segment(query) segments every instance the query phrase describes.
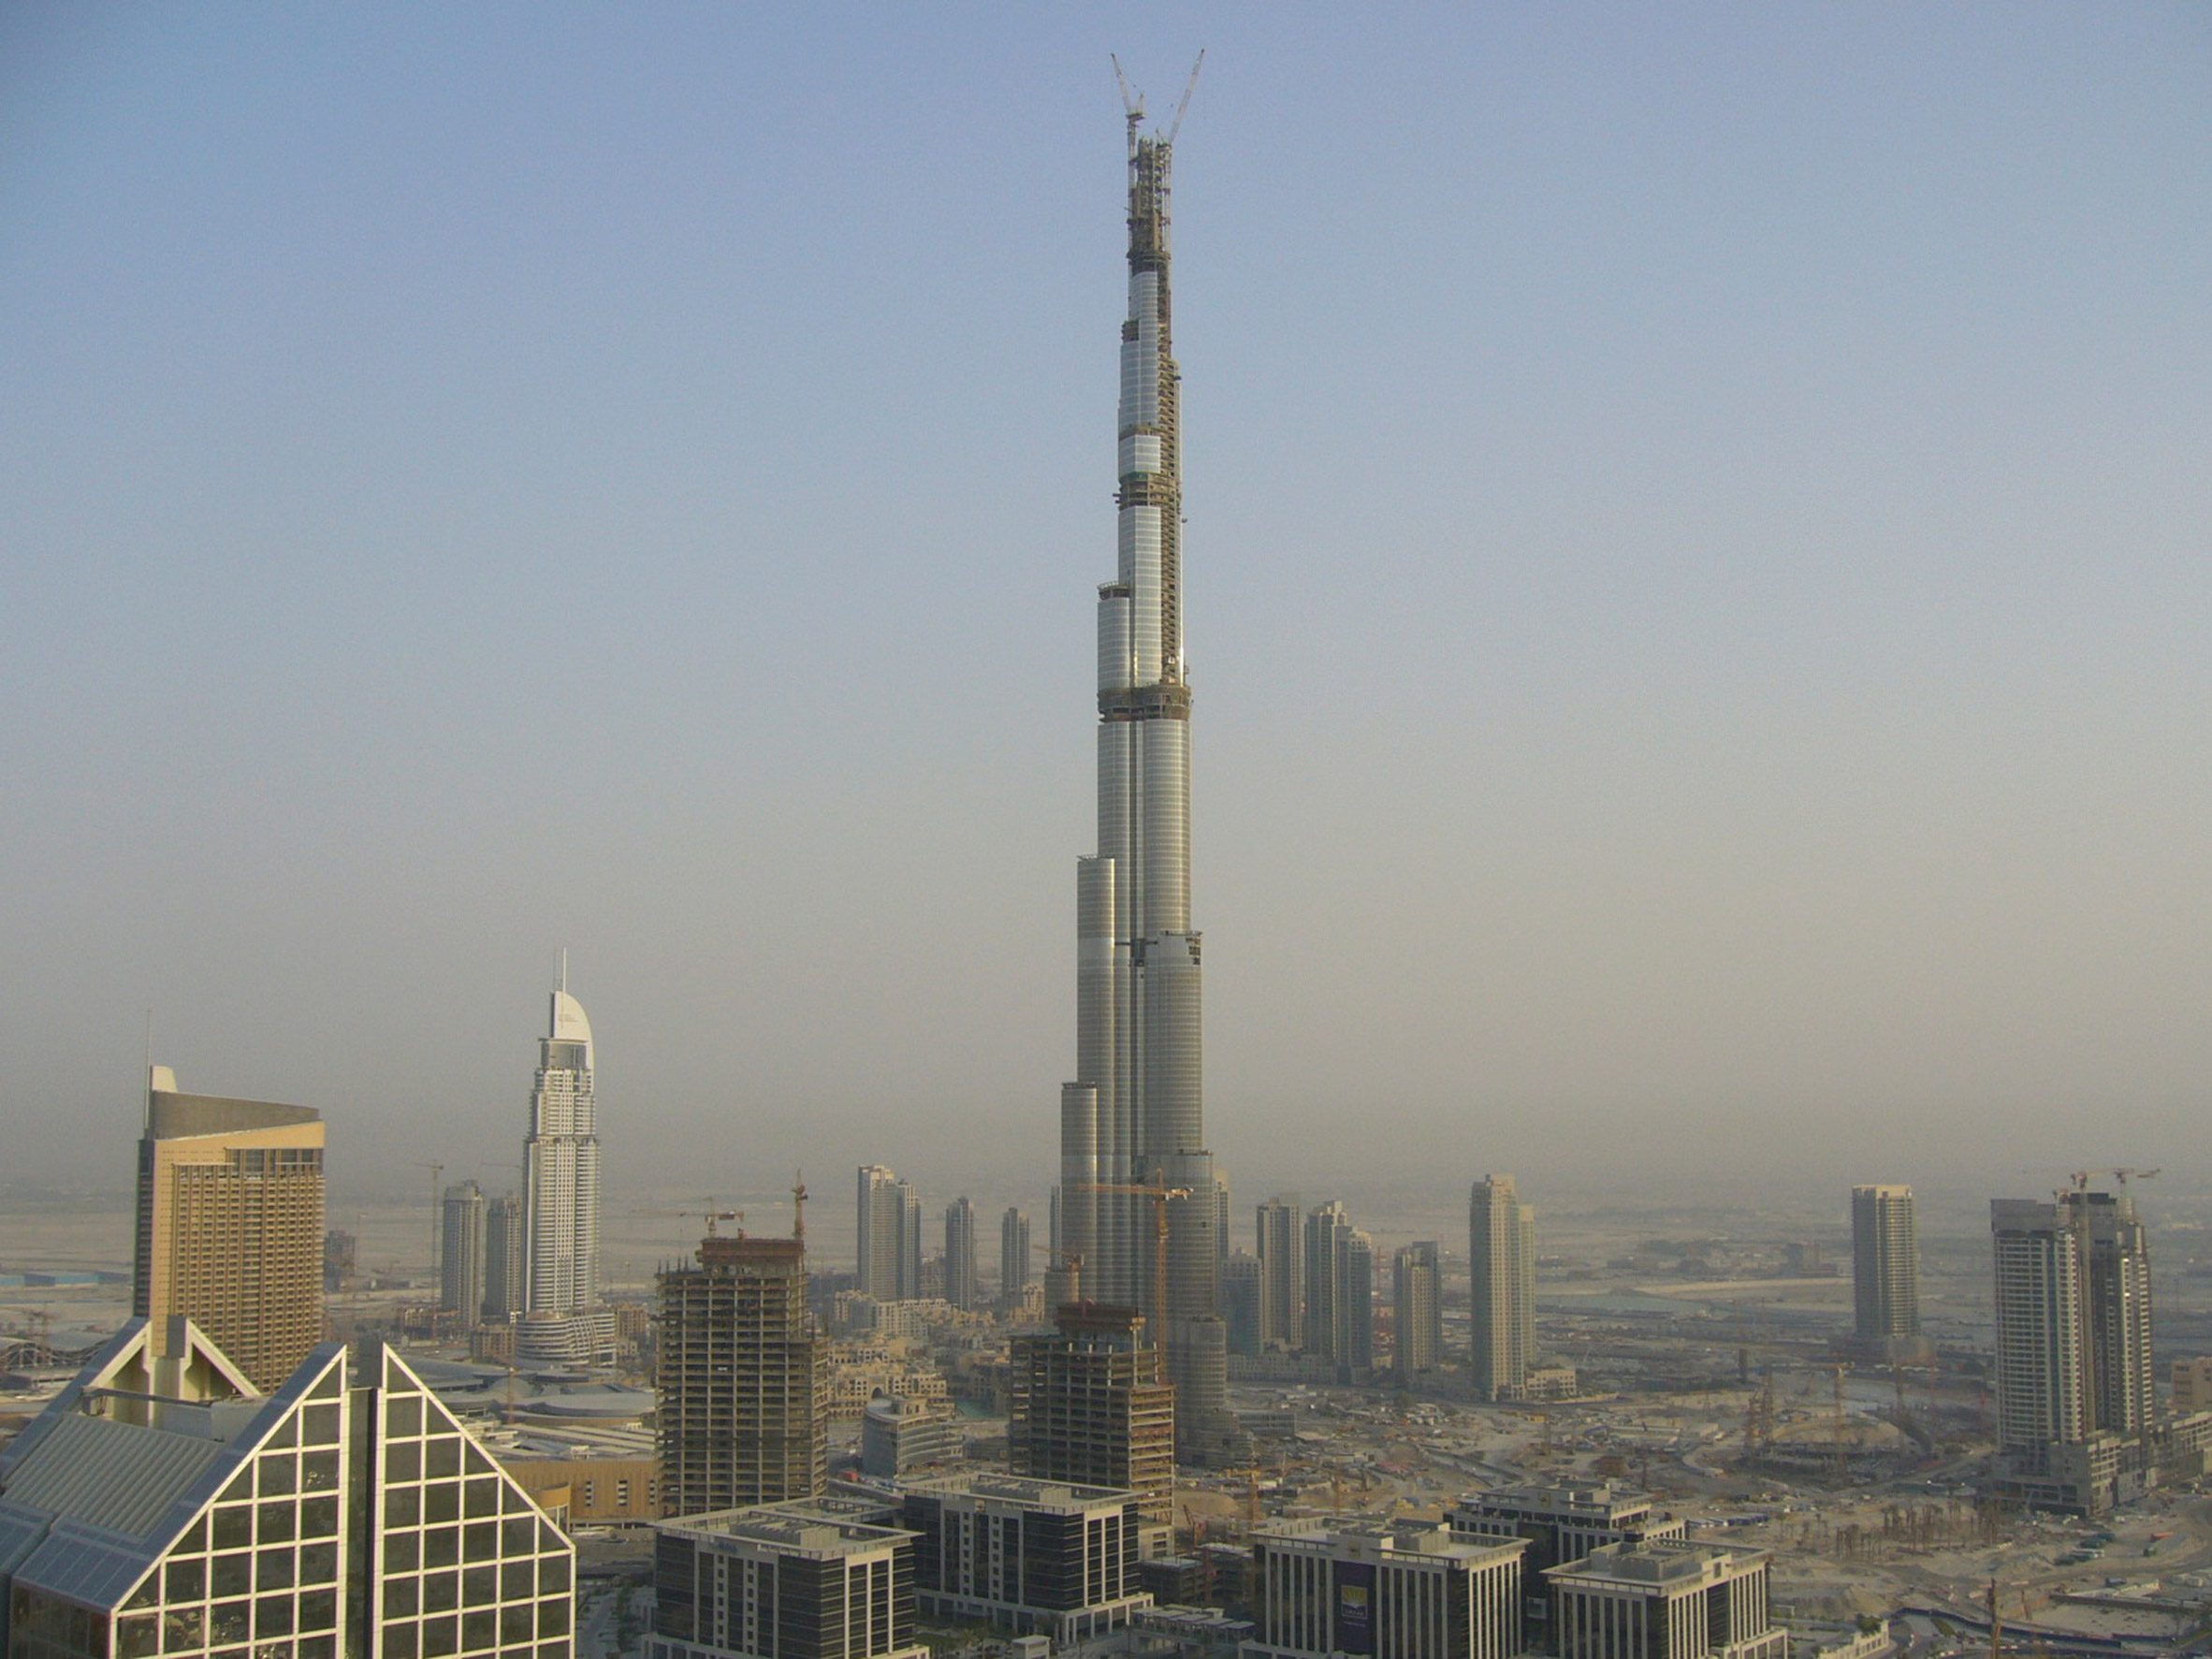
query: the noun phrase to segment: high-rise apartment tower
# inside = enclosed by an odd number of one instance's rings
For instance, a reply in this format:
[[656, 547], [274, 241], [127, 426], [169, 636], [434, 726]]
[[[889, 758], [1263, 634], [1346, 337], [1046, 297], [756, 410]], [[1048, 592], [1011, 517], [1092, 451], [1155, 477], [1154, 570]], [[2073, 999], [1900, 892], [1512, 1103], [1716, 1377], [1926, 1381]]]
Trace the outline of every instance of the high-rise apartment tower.
[[[1085, 1293], [1104, 1302], [1139, 1306], [1163, 1339], [1178, 1403], [1178, 1447], [1187, 1460], [1227, 1456], [1240, 1436], [1226, 1406], [1226, 1333], [1218, 1314], [1218, 1197], [1201, 1117], [1201, 937], [1191, 923], [1189, 841], [1190, 693], [1182, 635], [1182, 494], [1178, 368], [1171, 354], [1169, 205], [1172, 134], [1141, 133], [1142, 106], [1130, 113], [1128, 135], [1128, 309], [1121, 330], [1116, 575], [1098, 590], [1098, 851], [1077, 866], [1078, 1003], [1076, 1076], [1061, 1093], [1063, 1245], [1082, 1257]], [[1166, 1229], [1164, 1273], [1155, 1259], [1161, 1208]], [[1157, 1186], [1158, 1199], [1125, 1189]]]
[[1471, 1360], [1476, 1398], [1490, 1401], [1512, 1400], [1524, 1390], [1535, 1355], [1535, 1212], [1521, 1202], [1511, 1175], [1491, 1175], [1473, 1185], [1470, 1206], [1470, 1259], [1472, 1315]]
[[970, 1310], [981, 1306], [977, 1249], [975, 1207], [968, 1198], [962, 1196], [947, 1208], [944, 1220], [944, 1256], [945, 1299], [956, 1309]]
[[1442, 1359], [1440, 1253], [1436, 1243], [1426, 1241], [1401, 1247], [1393, 1258], [1394, 1372], [1402, 1386], [1438, 1369]]
[[182, 1094], [169, 1067], [154, 1066], [150, 1070], [148, 1101], [138, 1155], [133, 1314], [147, 1318], [155, 1352], [165, 1354], [173, 1317], [188, 1317], [263, 1390], [274, 1390], [301, 1365], [322, 1338], [325, 1260], [325, 1127], [317, 1112], [298, 1106]]
[[487, 1204], [485, 1232], [485, 1287], [482, 1314], [485, 1320], [497, 1322], [508, 1320], [522, 1310], [525, 1219], [523, 1202], [515, 1195], [500, 1195]]
[[479, 1185], [473, 1180], [448, 1186], [444, 1193], [440, 1249], [441, 1308], [474, 1324], [480, 1317], [485, 1296], [487, 1259], [487, 1203]]
[[1854, 1253], [1855, 1336], [1863, 1350], [1892, 1348], [1919, 1336], [1917, 1234], [1912, 1188], [1901, 1185], [1861, 1185], [1852, 1188], [1851, 1202]]
[[1275, 1196], [1258, 1207], [1256, 1218], [1257, 1252], [1260, 1264], [1260, 1332], [1262, 1346], [1294, 1352], [1304, 1346], [1304, 1231], [1300, 1195]]
[[612, 1343], [613, 1320], [602, 1302], [600, 1276], [600, 1148], [596, 1131], [592, 1034], [585, 1011], [567, 989], [564, 955], [560, 982], [550, 995], [547, 1034], [540, 1040], [540, 1057], [531, 1098], [524, 1161], [525, 1222], [523, 1310], [541, 1354], [593, 1358]]
[[857, 1240], [859, 1289], [879, 1302], [911, 1300], [922, 1295], [921, 1198], [915, 1188], [886, 1166], [860, 1166], [857, 1175]]
[[1026, 1291], [1034, 1279], [1031, 1265], [1031, 1229], [1027, 1214], [1017, 1207], [1009, 1207], [1002, 1215], [1000, 1246], [1000, 1295], [1002, 1303], [1011, 1308], [1019, 1304]]
[[1341, 1293], [1345, 1267], [1344, 1254], [1353, 1230], [1348, 1213], [1343, 1203], [1332, 1201], [1318, 1206], [1306, 1217], [1303, 1255], [1305, 1273], [1304, 1352], [1318, 1357], [1344, 1361], [1346, 1339]]

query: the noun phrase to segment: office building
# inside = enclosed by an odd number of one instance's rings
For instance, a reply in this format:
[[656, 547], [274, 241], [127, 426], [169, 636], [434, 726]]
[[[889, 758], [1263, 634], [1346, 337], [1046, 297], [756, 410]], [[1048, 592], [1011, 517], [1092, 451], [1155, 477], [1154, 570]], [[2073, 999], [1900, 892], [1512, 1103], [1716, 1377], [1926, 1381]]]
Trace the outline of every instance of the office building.
[[656, 1437], [663, 1505], [672, 1516], [801, 1499], [821, 1492], [826, 1473], [829, 1390], [827, 1346], [813, 1325], [802, 1241], [795, 1239], [710, 1236], [702, 1240], [692, 1265], [669, 1265], [658, 1274], [659, 1322]]
[[1262, 1273], [1260, 1261], [1254, 1256], [1240, 1251], [1231, 1254], [1223, 1265], [1221, 1304], [1230, 1355], [1257, 1359], [1262, 1352]]
[[1338, 1659], [1342, 1655], [1372, 1655], [1375, 1659], [1513, 1659], [1521, 1652], [1522, 1542], [1475, 1537], [1432, 1523], [1358, 1521], [1350, 1523], [1316, 1519], [1260, 1526], [1253, 1543], [1259, 1635], [1240, 1647], [1241, 1659]]
[[1901, 1185], [1860, 1185], [1853, 1187], [1851, 1196], [1855, 1290], [1855, 1334], [1859, 1351], [1877, 1358], [1901, 1358], [1919, 1337], [1917, 1233], [1912, 1188]]
[[1401, 1247], [1393, 1257], [1393, 1370], [1400, 1387], [1407, 1387], [1439, 1369], [1442, 1362], [1440, 1251], [1434, 1241], [1424, 1241]]
[[980, 1623], [1011, 1635], [1043, 1634], [1057, 1651], [1124, 1626], [1154, 1599], [1138, 1585], [1138, 1565], [1144, 1519], [1134, 1492], [986, 1472], [976, 1472], [902, 1482], [891, 1521], [914, 1535], [915, 1589], [922, 1612], [945, 1621]]
[[879, 1302], [913, 1300], [924, 1294], [920, 1193], [890, 1169], [880, 1165], [860, 1167], [857, 1181], [857, 1239], [860, 1289]]
[[976, 1241], [976, 1213], [972, 1202], [963, 1196], [946, 1209], [944, 1220], [944, 1300], [956, 1309], [970, 1311], [982, 1306]]
[[600, 1147], [597, 1136], [591, 1027], [580, 1004], [567, 990], [564, 954], [560, 984], [550, 994], [547, 1035], [541, 1039], [524, 1151], [524, 1215], [523, 1348], [536, 1361], [546, 1361], [611, 1360], [614, 1346], [613, 1317], [603, 1302], [600, 1276]]
[[1031, 1230], [1027, 1214], [1016, 1207], [1010, 1207], [1002, 1214], [999, 1264], [999, 1291], [1001, 1305], [1008, 1310], [1018, 1309], [1035, 1278], [1031, 1259]]
[[489, 1200], [485, 1210], [485, 1289], [481, 1315], [486, 1321], [498, 1322], [513, 1318], [522, 1311], [522, 1297], [525, 1224], [523, 1204], [517, 1196], [502, 1195]]
[[1035, 1478], [1137, 1492], [1147, 1521], [1171, 1521], [1175, 1455], [1175, 1396], [1140, 1312], [1084, 1302], [1058, 1309], [1055, 1332], [1015, 1337], [1011, 1347], [1010, 1463], [1014, 1473]]
[[1302, 1199], [1297, 1195], [1277, 1196], [1258, 1206], [1256, 1217], [1256, 1245], [1261, 1267], [1261, 1340], [1264, 1347], [1298, 1352], [1304, 1347], [1305, 1277]]
[[1470, 1203], [1471, 1346], [1472, 1379], [1476, 1399], [1493, 1402], [1514, 1400], [1523, 1395], [1535, 1358], [1535, 1249], [1533, 1210], [1521, 1202], [1511, 1175], [1491, 1175], [1473, 1186]]
[[1604, 1546], [1679, 1540], [1686, 1536], [1686, 1521], [1670, 1514], [1654, 1513], [1650, 1499], [1602, 1484], [1591, 1487], [1530, 1485], [1492, 1490], [1464, 1498], [1448, 1515], [1449, 1525], [1462, 1532], [1479, 1535], [1521, 1538], [1527, 1542], [1522, 1581], [1526, 1637], [1531, 1652], [1559, 1652], [1550, 1639], [1550, 1599], [1543, 1574], [1550, 1567], [1581, 1560]]
[[570, 1653], [575, 1558], [569, 1539], [392, 1351], [371, 1343], [356, 1357], [341, 1345], [319, 1345], [283, 1385], [267, 1394], [187, 1320], [176, 1317], [158, 1345], [150, 1321], [135, 1317], [0, 1455], [0, 1651], [25, 1659], [128, 1655], [284, 1655], [291, 1659], [528, 1652], [551, 1658]]
[[1604, 1546], [1579, 1561], [1550, 1568], [1541, 1575], [1550, 1587], [1556, 1651], [1574, 1659], [1788, 1659], [1788, 1632], [1772, 1623], [1768, 1603], [1768, 1555], [1763, 1551], [1670, 1540]]
[[827, 1497], [794, 1504], [743, 1508], [668, 1520], [655, 1525], [654, 1625], [644, 1645], [646, 1659], [928, 1659], [929, 1649], [916, 1640], [912, 1533], [873, 1521], [881, 1506], [865, 1500]]
[[[1184, 662], [1180, 383], [1170, 334], [1170, 141], [1131, 121], [1128, 135], [1128, 311], [1121, 330], [1116, 573], [1098, 597], [1097, 853], [1077, 861], [1077, 1069], [1061, 1096], [1062, 1244], [1081, 1257], [1087, 1295], [1142, 1310], [1161, 1339], [1179, 1404], [1178, 1444], [1189, 1461], [1234, 1460], [1247, 1449], [1226, 1404], [1226, 1332], [1218, 1314], [1219, 1196], [1202, 1124], [1201, 939], [1191, 921], [1189, 779], [1191, 694]], [[1167, 1268], [1155, 1273], [1156, 1205], [1165, 1206]]]
[[169, 1067], [150, 1070], [148, 1103], [138, 1153], [132, 1314], [147, 1320], [156, 1348], [166, 1339], [173, 1318], [185, 1317], [236, 1362], [258, 1390], [275, 1389], [293, 1374], [322, 1339], [326, 1245], [323, 1120], [315, 1111], [298, 1106], [182, 1094]]
[[471, 1325], [479, 1319], [486, 1294], [488, 1204], [479, 1186], [473, 1180], [447, 1186], [444, 1194], [439, 1259], [442, 1310], [461, 1316]]

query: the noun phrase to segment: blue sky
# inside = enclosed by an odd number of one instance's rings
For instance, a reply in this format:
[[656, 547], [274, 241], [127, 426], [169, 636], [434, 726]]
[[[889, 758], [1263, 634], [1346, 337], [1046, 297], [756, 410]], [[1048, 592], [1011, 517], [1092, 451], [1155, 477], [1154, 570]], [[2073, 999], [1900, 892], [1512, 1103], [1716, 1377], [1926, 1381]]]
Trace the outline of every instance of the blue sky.
[[1041, 1204], [1072, 1032], [1071, 859], [1090, 849], [1090, 589], [1109, 574], [1122, 143], [1109, 50], [1162, 109], [1209, 49], [1177, 156], [1177, 347], [1186, 371], [1198, 919], [1207, 931], [1210, 1138], [1240, 1192], [1322, 1179], [1332, 1125], [1359, 1114], [1361, 1169], [1564, 1178], [1710, 1165], [2011, 1186], [2046, 1163], [2190, 1161], [2212, 1056], [2209, 746], [2212, 18], [2190, 7], [101, 7], [22, 4], [0, 16], [0, 1133], [25, 1171], [124, 1181], [146, 1013], [186, 1086], [323, 1106], [352, 1181], [410, 1182], [400, 1143], [495, 1179], [519, 1134], [544, 990], [561, 945], [598, 1032], [613, 1177], [640, 1185], [705, 1160], [717, 1186], [867, 1159]]

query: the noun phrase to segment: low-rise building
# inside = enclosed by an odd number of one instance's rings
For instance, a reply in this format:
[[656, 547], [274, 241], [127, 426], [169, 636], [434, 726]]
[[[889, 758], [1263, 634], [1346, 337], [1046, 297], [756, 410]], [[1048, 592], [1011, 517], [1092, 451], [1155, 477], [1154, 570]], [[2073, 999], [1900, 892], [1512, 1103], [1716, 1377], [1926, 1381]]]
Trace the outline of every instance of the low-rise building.
[[1243, 1659], [1332, 1659], [1340, 1654], [1372, 1655], [1375, 1659], [1510, 1659], [1522, 1652], [1521, 1583], [1525, 1540], [1473, 1535], [1442, 1525], [1328, 1521], [1317, 1520], [1263, 1525], [1254, 1538], [1258, 1636], [1239, 1648]]
[[1142, 1503], [1136, 1492], [988, 1473], [968, 1474], [901, 1483], [895, 1512], [897, 1524], [915, 1534], [915, 1585], [922, 1610], [946, 1619], [978, 1621], [1014, 1635], [1043, 1634], [1059, 1647], [1118, 1629], [1154, 1600], [1138, 1582]]
[[1608, 1545], [1579, 1560], [1545, 1571], [1554, 1602], [1552, 1641], [1562, 1659], [1787, 1659], [1788, 1635], [1771, 1620], [1768, 1599], [1769, 1555], [1762, 1551], [1668, 1539]]
[[1600, 1548], [1620, 1543], [1679, 1539], [1686, 1535], [1686, 1521], [1668, 1514], [1654, 1514], [1650, 1499], [1606, 1484], [1584, 1486], [1531, 1484], [1475, 1493], [1462, 1500], [1449, 1513], [1450, 1525], [1466, 1533], [1528, 1539], [1529, 1549], [1523, 1559], [1524, 1614], [1530, 1648], [1550, 1652], [1551, 1599], [1544, 1575], [1550, 1568], [1582, 1559]]
[[879, 1522], [880, 1504], [832, 1496], [786, 1505], [763, 1506], [664, 1521], [656, 1526], [654, 1627], [645, 1643], [646, 1659], [927, 1659], [928, 1650], [916, 1641], [912, 1533]]

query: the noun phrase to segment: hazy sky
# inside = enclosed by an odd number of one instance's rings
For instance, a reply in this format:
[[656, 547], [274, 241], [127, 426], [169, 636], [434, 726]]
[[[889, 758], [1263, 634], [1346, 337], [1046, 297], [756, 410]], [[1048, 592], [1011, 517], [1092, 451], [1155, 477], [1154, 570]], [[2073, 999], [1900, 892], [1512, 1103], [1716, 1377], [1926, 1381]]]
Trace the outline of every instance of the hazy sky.
[[961, 1186], [1045, 1190], [1072, 1044], [1072, 860], [1092, 849], [1093, 588], [1110, 575], [1124, 152], [1110, 48], [1161, 109], [1210, 49], [1177, 152], [1177, 348], [1186, 374], [1187, 624], [1197, 700], [1195, 917], [1207, 932], [1209, 1136], [1236, 1189], [1513, 1169], [1540, 1201], [1546, 1180], [1780, 1168], [2038, 1192], [2073, 1163], [2146, 1162], [2202, 1175], [2212, 1071], [2212, 12], [2200, 6], [1160, 7], [93, 7], [16, 0], [0, 26], [0, 1174], [126, 1182], [147, 1016], [184, 1086], [324, 1108], [341, 1184], [414, 1183], [416, 1157], [506, 1181], [559, 948], [595, 1025], [610, 1178], [730, 1192], [800, 1165], [841, 1212], [857, 1160], [895, 1163], [939, 1202]]

